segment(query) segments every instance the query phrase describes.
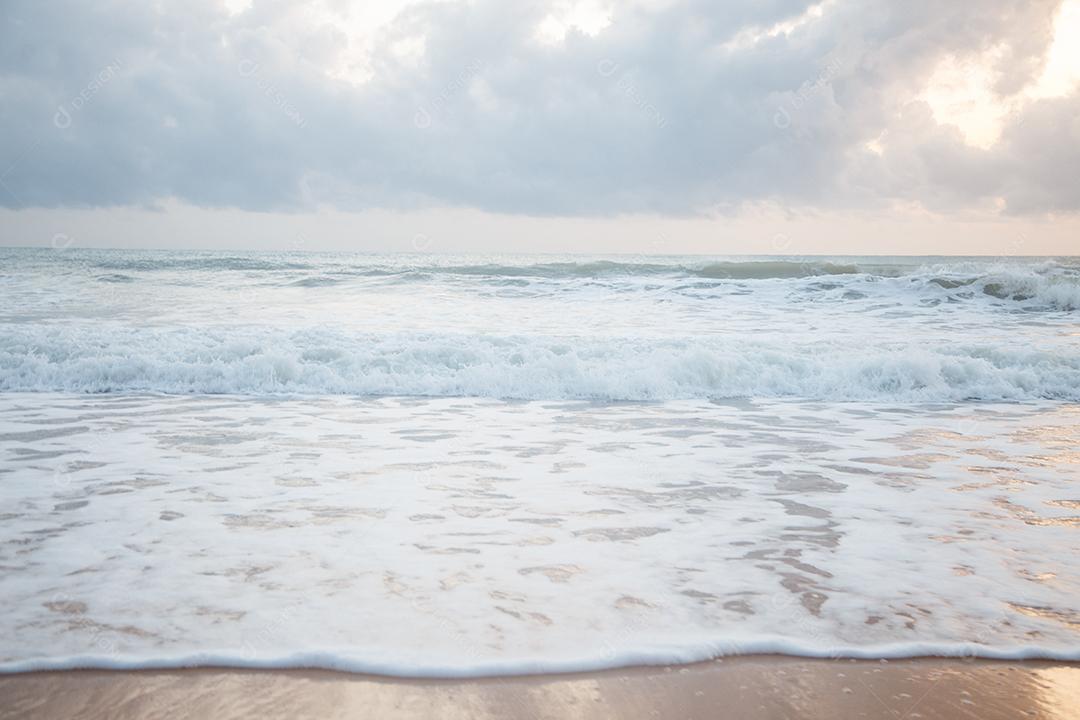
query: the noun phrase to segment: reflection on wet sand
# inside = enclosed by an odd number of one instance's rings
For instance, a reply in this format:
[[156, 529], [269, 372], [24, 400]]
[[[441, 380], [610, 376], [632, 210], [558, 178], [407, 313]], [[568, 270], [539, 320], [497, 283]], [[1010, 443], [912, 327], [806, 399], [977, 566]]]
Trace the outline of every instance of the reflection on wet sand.
[[581, 718], [585, 720], [724, 717], [815, 720], [842, 718], [937, 720], [975, 719], [982, 720], [1072, 720], [1080, 703], [1080, 667], [1055, 663], [923, 659], [888, 662], [809, 660], [771, 656], [751, 656], [679, 667], [648, 667], [579, 674], [455, 680], [409, 680], [304, 670], [277, 671], [197, 670], [123, 672], [83, 671], [0, 677], [0, 718], [77, 717], [87, 720], [158, 717], [239, 719], [391, 717], [407, 719]]

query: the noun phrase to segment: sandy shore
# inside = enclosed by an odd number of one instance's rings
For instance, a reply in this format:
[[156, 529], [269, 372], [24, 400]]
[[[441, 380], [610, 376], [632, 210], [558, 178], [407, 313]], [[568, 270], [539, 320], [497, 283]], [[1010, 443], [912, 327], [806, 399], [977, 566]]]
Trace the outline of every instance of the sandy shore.
[[224, 669], [165, 671], [77, 671], [0, 676], [0, 718], [339, 718], [353, 717], [448, 718], [900, 718], [980, 718], [1074, 718], [1080, 716], [1080, 664], [934, 659], [891, 661], [812, 660], [789, 657], [763, 656], [728, 659], [680, 667], [636, 668], [570, 675], [452, 680], [396, 679], [321, 671], [251, 671]]

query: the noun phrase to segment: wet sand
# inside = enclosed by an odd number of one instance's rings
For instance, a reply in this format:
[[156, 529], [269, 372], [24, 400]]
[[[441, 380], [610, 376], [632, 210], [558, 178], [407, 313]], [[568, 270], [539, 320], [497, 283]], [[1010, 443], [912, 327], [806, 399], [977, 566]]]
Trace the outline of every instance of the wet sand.
[[1080, 663], [991, 661], [927, 658], [893, 661], [816, 660], [774, 656], [750, 656], [684, 666], [637, 668], [578, 674], [458, 680], [397, 679], [314, 670], [252, 671], [214, 668], [170, 671], [69, 671], [0, 676], [0, 718], [386, 718], [716, 718], [968, 718], [1080, 718]]

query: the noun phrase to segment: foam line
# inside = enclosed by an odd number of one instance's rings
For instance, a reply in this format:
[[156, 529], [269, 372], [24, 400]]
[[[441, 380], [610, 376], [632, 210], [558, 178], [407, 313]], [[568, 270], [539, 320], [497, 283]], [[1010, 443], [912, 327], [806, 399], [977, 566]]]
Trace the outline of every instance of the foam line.
[[693, 646], [662, 648], [560, 659], [538, 658], [517, 658], [504, 661], [451, 665], [396, 663], [377, 660], [347, 651], [305, 651], [270, 657], [246, 657], [242, 654], [217, 651], [155, 657], [139, 657], [119, 655], [88, 655], [32, 659], [0, 664], [0, 674], [84, 669], [129, 670], [159, 670], [210, 667], [246, 669], [320, 669], [362, 674], [414, 678], [464, 678], [585, 672], [636, 666], [658, 666], [695, 663], [722, 657], [772, 654], [821, 659], [899, 659], [924, 657], [971, 658], [1002, 660], [1035, 660], [1080, 661], [1080, 648], [1063, 650], [1036, 646], [991, 647], [970, 643], [940, 643], [920, 642], [862, 646], [816, 646], [773, 637], [762, 637], [746, 640], [721, 639]]

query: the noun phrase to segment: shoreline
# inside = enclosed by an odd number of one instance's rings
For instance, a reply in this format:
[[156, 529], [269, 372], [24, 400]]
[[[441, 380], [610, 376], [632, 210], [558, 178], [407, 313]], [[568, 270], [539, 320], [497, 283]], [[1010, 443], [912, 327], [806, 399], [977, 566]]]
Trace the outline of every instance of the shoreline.
[[667, 718], [702, 718], [728, 715], [743, 718], [983, 718], [1072, 718], [1080, 711], [1080, 663], [1045, 660], [998, 660], [925, 657], [894, 660], [818, 659], [773, 655], [727, 657], [683, 666], [637, 667], [577, 673], [456, 679], [402, 678], [305, 669], [256, 670], [208, 667], [177, 670], [76, 670], [32, 672], [0, 676], [0, 718], [199, 718], [390, 717]]

